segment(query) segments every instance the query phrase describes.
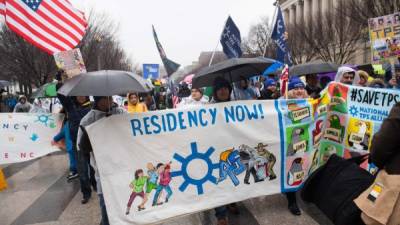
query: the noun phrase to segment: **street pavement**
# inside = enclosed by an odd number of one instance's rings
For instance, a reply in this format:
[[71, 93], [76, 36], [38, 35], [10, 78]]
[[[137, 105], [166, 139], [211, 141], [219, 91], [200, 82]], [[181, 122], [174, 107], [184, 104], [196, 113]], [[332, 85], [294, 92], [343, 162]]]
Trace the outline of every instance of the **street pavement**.
[[[23, 225], [27, 224], [42, 225], [98, 225], [100, 222], [100, 215], [98, 199], [95, 193], [87, 205], [80, 204], [81, 197], [78, 178], [69, 184], [66, 180], [66, 176], [68, 172], [68, 162], [67, 155], [61, 151], [32, 161], [6, 166], [3, 170], [7, 179], [9, 188], [0, 193], [0, 225]], [[314, 206], [308, 205], [300, 201], [299, 203], [303, 213], [301, 216], [293, 216], [288, 212], [286, 198], [281, 194], [277, 194], [244, 201], [238, 204], [240, 211], [240, 215], [229, 214], [229, 225], [292, 225], [296, 224], [305, 225], [311, 225], [318, 224], [331, 225], [331, 222]], [[210, 210], [183, 217], [172, 219], [160, 224], [165, 225], [209, 225], [216, 224], [213, 210]]]

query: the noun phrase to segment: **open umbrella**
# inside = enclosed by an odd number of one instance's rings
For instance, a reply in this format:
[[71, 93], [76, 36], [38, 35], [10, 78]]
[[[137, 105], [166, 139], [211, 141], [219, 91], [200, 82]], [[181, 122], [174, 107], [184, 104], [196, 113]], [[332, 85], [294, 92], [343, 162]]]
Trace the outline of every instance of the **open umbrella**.
[[228, 80], [232, 82], [240, 81], [242, 77], [248, 78], [257, 75], [262, 75], [265, 69], [269, 66], [275, 63], [276, 61], [272, 59], [259, 57], [260, 58], [235, 58], [224, 61], [205, 68], [200, 71], [193, 77], [192, 84], [193, 87], [199, 87], [212, 86], [215, 78], [219, 77], [223, 77]]
[[316, 62], [311, 62], [309, 63], [296, 65], [289, 68], [289, 75], [292, 76], [297, 76], [313, 74], [327, 73], [332, 72], [336, 72], [340, 66], [334, 63], [318, 61], [314, 61]]
[[151, 91], [153, 85], [141, 77], [131, 72], [122, 71], [106, 70], [98, 71], [81, 74], [74, 77], [66, 81], [62, 87], [57, 92], [65, 96], [107, 96], [120, 95], [125, 94], [131, 92], [138, 92], [142, 93]]
[[56, 83], [47, 83], [37, 89], [36, 91], [32, 93], [31, 98], [31, 99], [42, 98], [50, 98], [57, 97]]

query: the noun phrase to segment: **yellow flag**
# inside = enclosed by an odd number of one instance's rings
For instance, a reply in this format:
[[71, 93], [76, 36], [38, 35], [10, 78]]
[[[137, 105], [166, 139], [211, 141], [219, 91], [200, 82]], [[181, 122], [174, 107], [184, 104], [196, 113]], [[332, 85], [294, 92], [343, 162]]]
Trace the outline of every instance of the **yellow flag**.
[[0, 191], [1, 191], [7, 188], [7, 183], [5, 177], [1, 168], [0, 169]]

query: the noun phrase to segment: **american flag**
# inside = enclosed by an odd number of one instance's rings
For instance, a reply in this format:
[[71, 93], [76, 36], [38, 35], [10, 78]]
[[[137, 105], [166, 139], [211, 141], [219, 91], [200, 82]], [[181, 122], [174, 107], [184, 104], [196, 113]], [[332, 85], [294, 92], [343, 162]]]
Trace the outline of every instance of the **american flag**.
[[288, 84], [289, 76], [289, 67], [286, 63], [281, 73], [280, 78], [280, 84], [281, 96], [285, 96], [286, 94]]
[[83, 13], [72, 6], [68, 0], [0, 0], [0, 14], [4, 15], [7, 26], [12, 30], [29, 42], [50, 54], [70, 50], [76, 47], [83, 37], [87, 26], [87, 23]]

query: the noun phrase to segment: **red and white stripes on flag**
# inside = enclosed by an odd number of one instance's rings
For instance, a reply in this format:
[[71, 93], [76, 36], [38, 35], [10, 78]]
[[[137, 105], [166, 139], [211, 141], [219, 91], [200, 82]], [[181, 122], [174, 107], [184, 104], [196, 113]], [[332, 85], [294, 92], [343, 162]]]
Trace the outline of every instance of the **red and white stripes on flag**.
[[76, 47], [82, 39], [85, 33], [87, 23], [83, 13], [75, 8], [66, 0], [0, 0], [3, 1], [5, 20], [8, 27], [29, 42], [50, 54], [70, 50]]
[[281, 96], [285, 96], [287, 91], [288, 84], [289, 78], [289, 67], [286, 63], [281, 73], [280, 78], [280, 84]]
[[4, 15], [3, 16], [6, 14], [5, 13], [5, 0], [0, 0], [0, 16]]

